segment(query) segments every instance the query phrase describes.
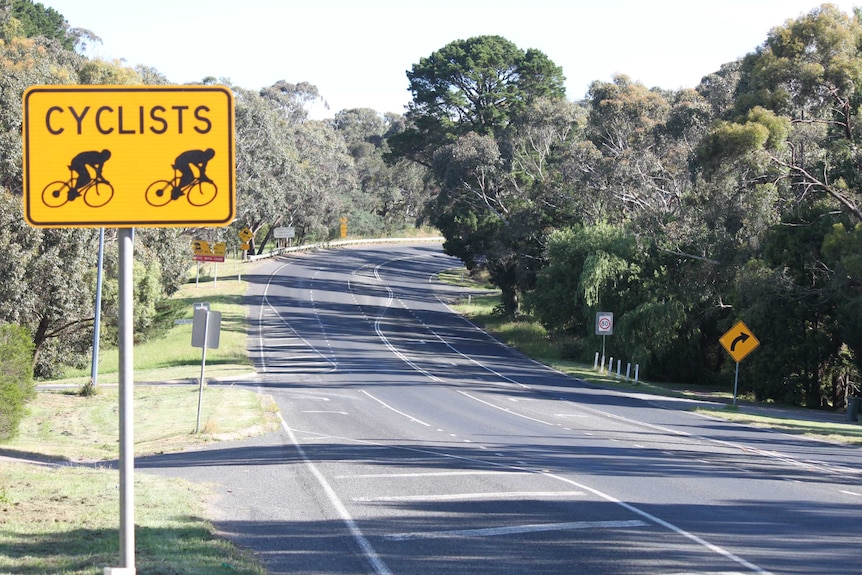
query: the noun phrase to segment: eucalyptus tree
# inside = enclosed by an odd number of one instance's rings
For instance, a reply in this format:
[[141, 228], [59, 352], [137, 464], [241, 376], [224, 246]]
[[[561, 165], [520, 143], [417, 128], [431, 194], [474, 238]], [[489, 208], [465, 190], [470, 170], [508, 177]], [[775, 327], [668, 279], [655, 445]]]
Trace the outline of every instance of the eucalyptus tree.
[[862, 94], [862, 59], [859, 55], [859, 47], [862, 43], [862, 26], [858, 14], [848, 15], [834, 5], [825, 4], [805, 15], [773, 29], [762, 46], [744, 59], [732, 122], [745, 123], [752, 110], [762, 108], [789, 122], [792, 130], [781, 143], [787, 146], [772, 146], [773, 140], [748, 142], [748, 149], [764, 150], [792, 183], [791, 192], [800, 198], [814, 194], [825, 195], [856, 221], [862, 221], [862, 178], [857, 167], [862, 160], [860, 145], [862, 133], [857, 124]]
[[73, 84], [78, 82], [78, 70], [83, 62], [82, 57], [65, 49], [56, 42], [40, 38], [16, 38], [0, 43], [0, 185], [9, 190], [21, 190], [22, 182], [22, 100], [24, 92], [32, 85], [43, 84]]
[[563, 156], [578, 132], [576, 106], [562, 99], [536, 101], [495, 136], [469, 132], [436, 152], [432, 169], [440, 190], [429, 206], [432, 221], [447, 239], [444, 246], [448, 253], [461, 258], [470, 270], [479, 265], [487, 268], [494, 283], [502, 290], [504, 311], [513, 314], [519, 313], [523, 293], [533, 288], [536, 272], [543, 266], [546, 237], [554, 228], [579, 218], [575, 209], [577, 201], [568, 184], [559, 178], [554, 165]]
[[504, 307], [510, 314], [518, 311], [524, 286], [529, 285], [533, 258], [538, 249], [528, 246], [537, 222], [530, 210], [531, 202], [525, 186], [518, 188], [517, 175], [513, 173], [514, 125], [518, 118], [526, 118], [529, 107], [542, 100], [564, 100], [563, 71], [537, 49], [522, 50], [501, 36], [481, 36], [450, 43], [413, 66], [407, 74], [414, 100], [408, 105], [405, 129], [389, 137], [390, 158], [407, 158], [430, 168], [440, 191], [429, 205], [429, 220], [447, 237], [444, 247], [449, 254], [459, 257], [471, 268], [481, 261], [491, 271], [492, 279], [504, 292]]
[[425, 167], [403, 159], [392, 163], [385, 162], [384, 155], [387, 151], [386, 135], [401, 118], [392, 114], [382, 115], [372, 109], [350, 109], [337, 112], [331, 124], [344, 139], [349, 153], [353, 157], [358, 185], [355, 189], [355, 193], [344, 199], [349, 208], [350, 228], [358, 233], [376, 234], [397, 232], [418, 223], [428, 197], [427, 188], [424, 183]]
[[391, 137], [389, 141], [394, 157], [406, 157], [430, 167], [436, 150], [460, 136], [470, 132], [491, 136], [509, 123], [512, 117], [523, 111], [530, 103], [540, 98], [562, 98], [565, 94], [563, 72], [541, 51], [534, 49], [522, 50], [501, 36], [479, 36], [452, 42], [413, 65], [407, 75], [413, 99], [408, 105], [406, 116], [409, 123], [407, 129]]
[[[857, 366], [862, 365], [862, 347], [853, 333], [859, 324], [853, 312], [862, 302], [859, 297], [862, 276], [854, 276], [840, 248], [852, 250], [854, 227], [862, 222], [862, 180], [858, 168], [862, 161], [858, 123], [859, 106], [862, 101], [862, 60], [857, 49], [862, 43], [862, 24], [857, 13], [850, 15], [827, 3], [772, 30], [763, 45], [742, 60], [734, 104], [704, 139], [698, 158], [704, 180], [714, 183], [718, 177], [772, 204], [774, 210], [737, 211], [739, 221], [749, 223], [759, 218], [766, 224], [764, 233], [749, 234], [756, 249], [750, 252], [751, 261], [739, 270], [738, 282], [747, 287], [732, 298], [736, 315], [747, 314], [762, 321], [760, 330], [787, 342], [778, 355], [765, 353], [752, 357], [752, 367], [761, 373], [759, 394], [821, 406], [831, 384], [823, 376], [842, 363], [842, 344], [849, 345]], [[732, 166], [746, 166], [747, 182], [727, 172]], [[828, 255], [821, 248], [828, 240], [833, 247]], [[780, 308], [781, 318], [766, 313]]]
[[235, 109], [237, 218], [237, 226], [247, 227], [254, 233], [281, 223], [286, 215], [298, 160], [298, 153], [289, 135], [290, 126], [282, 115], [257, 92], [234, 87]]
[[330, 239], [335, 236], [340, 228], [340, 219], [346, 215], [345, 199], [354, 195], [358, 186], [353, 159], [348, 152], [344, 139], [328, 122], [310, 121], [301, 124], [292, 133], [296, 145], [300, 162], [295, 186], [293, 203], [289, 206], [293, 224], [296, 228], [297, 238], [318, 241]]

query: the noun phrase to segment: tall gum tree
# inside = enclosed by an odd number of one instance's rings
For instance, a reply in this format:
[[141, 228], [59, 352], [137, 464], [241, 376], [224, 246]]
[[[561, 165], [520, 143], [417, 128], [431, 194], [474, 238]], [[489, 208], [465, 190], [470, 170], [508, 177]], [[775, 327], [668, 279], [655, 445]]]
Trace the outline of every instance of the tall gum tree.
[[[522, 50], [501, 36], [480, 36], [450, 43], [413, 66], [407, 74], [413, 99], [408, 107], [406, 128], [389, 138], [389, 159], [406, 158], [431, 168], [440, 191], [429, 205], [430, 222], [441, 230], [446, 239], [444, 247], [449, 254], [461, 258], [470, 268], [482, 260], [491, 272], [492, 280], [502, 289], [504, 305], [509, 312], [518, 312], [519, 293], [523, 288], [523, 270], [528, 272], [534, 266], [521, 256], [541, 251], [528, 245], [535, 230], [531, 199], [524, 188], [519, 189], [515, 172], [524, 173], [525, 163], [513, 159], [517, 150], [524, 151], [530, 146], [511, 143], [512, 133], [529, 134], [522, 123], [520, 130], [512, 129], [518, 118], [526, 118], [530, 107], [543, 100], [565, 100], [564, 77], [560, 68], [537, 49]], [[529, 159], [522, 153], [520, 160]]]

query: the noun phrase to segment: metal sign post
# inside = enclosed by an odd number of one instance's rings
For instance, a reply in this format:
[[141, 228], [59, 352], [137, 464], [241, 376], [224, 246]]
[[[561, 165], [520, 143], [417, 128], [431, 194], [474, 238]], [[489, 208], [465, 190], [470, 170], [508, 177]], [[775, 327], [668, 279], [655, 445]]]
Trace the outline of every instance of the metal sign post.
[[146, 86], [55, 85], [30, 87], [24, 94], [22, 124], [23, 164], [23, 217], [28, 224], [35, 228], [116, 227], [119, 231], [119, 388], [120, 568], [105, 567], [104, 573], [112, 575], [135, 575], [134, 492], [133, 339], [133, 243], [135, 227], [230, 226], [236, 215], [234, 111], [233, 93], [225, 86], [158, 85]]
[[596, 314], [595, 335], [602, 335], [602, 348], [601, 365], [604, 365], [606, 356], [605, 353], [605, 340], [607, 335], [613, 335], [613, 312], [597, 312]]
[[133, 379], [133, 348], [134, 344], [133, 331], [134, 322], [133, 313], [133, 245], [134, 229], [122, 227], [119, 231], [119, 353], [119, 459], [120, 481], [119, 489], [120, 497], [120, 549], [121, 567], [131, 569], [135, 568], [134, 491], [134, 440]]
[[733, 405], [737, 406], [737, 398], [739, 367], [739, 363], [760, 344], [759, 340], [755, 337], [752, 331], [742, 321], [738, 321], [733, 327], [723, 334], [719, 341], [736, 363], [733, 398]]
[[195, 306], [192, 333], [192, 347], [202, 347], [202, 355], [199, 388], [199, 395], [196, 424], [194, 434], [199, 433], [202, 408], [202, 398], [205, 379], [206, 348], [218, 349], [219, 345], [219, 340], [221, 317], [221, 313], [209, 310], [209, 304], [199, 304]]

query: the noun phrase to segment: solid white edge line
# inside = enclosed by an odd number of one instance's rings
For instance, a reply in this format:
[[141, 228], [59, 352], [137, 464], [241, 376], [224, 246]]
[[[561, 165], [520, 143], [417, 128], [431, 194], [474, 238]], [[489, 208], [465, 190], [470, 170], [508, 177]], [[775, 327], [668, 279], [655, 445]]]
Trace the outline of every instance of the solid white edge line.
[[398, 410], [372, 395], [365, 390], [359, 390], [359, 391], [373, 400], [377, 402], [384, 407], [412, 421], [420, 424], [427, 427], [431, 427], [431, 425], [414, 417]]
[[279, 412], [278, 416], [281, 422], [282, 427], [288, 435], [307, 468], [311, 471], [326, 494], [329, 500], [347, 527], [356, 542], [372, 566], [376, 575], [392, 575], [392, 573], [368, 540], [363, 534], [351, 515], [324, 476], [310, 459], [287, 423]]
[[645, 511], [605, 493], [564, 477], [551, 473], [542, 473], [542, 474], [587, 491], [609, 502], [614, 503], [636, 514], [702, 546], [743, 566], [752, 572], [762, 575], [772, 575], [771, 573], [755, 565], [727, 550], [703, 539], [696, 535]]

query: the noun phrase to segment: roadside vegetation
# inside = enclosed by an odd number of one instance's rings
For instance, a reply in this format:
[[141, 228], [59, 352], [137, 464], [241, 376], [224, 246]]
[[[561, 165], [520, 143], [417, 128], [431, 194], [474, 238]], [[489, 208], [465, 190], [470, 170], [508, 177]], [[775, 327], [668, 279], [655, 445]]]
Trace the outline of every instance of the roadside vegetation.
[[[862, 98], [862, 14], [824, 3], [767, 31], [750, 53], [704, 73], [698, 85], [674, 91], [648, 87], [623, 74], [594, 81], [585, 94], [565, 94], [565, 72], [537, 47], [522, 47], [494, 34], [454, 40], [415, 62], [404, 78], [412, 99], [404, 114], [382, 114], [370, 109], [341, 109], [325, 120], [311, 120], [309, 110], [327, 97], [302, 79], [248, 88], [209, 76], [201, 84], [227, 83], [235, 101], [236, 221], [223, 228], [140, 228], [135, 237], [135, 333], [143, 340], [160, 335], [173, 293], [186, 283], [193, 241], [225, 242], [229, 253], [240, 249], [239, 231], [250, 230], [249, 252], [258, 254], [275, 246], [275, 229], [290, 228], [294, 245], [340, 238], [342, 221], [350, 237], [392, 237], [417, 226], [433, 226], [445, 239], [445, 250], [471, 270], [484, 269], [501, 295], [500, 310], [515, 321], [524, 313], [558, 337], [571, 337], [570, 358], [587, 363], [592, 359], [579, 340], [591, 332], [596, 311], [613, 312], [618, 353], [634, 359], [655, 380], [710, 387], [732, 375], [734, 363], [711, 343], [742, 319], [764, 345], [745, 362], [752, 373], [740, 390], [759, 399], [806, 407], [841, 409], [860, 388], [862, 359], [862, 209], [860, 106], [853, 104]], [[91, 341], [98, 232], [92, 228], [46, 229], [29, 227], [22, 216], [24, 180], [22, 96], [33, 85], [163, 85], [172, 83], [155, 69], [88, 57], [97, 32], [69, 26], [61, 14], [31, 0], [8, 0], [0, 10], [0, 76], [9, 80], [0, 95], [0, 193], [0, 275], [14, 280], [0, 284], [0, 323], [24, 326], [32, 336], [35, 379], [55, 379], [64, 365], [85, 368]], [[103, 348], [115, 341], [117, 299], [116, 232], [106, 229]]]
[[[73, 391], [41, 391], [30, 405], [30, 414], [23, 422], [18, 437], [0, 449], [0, 572], [88, 575], [117, 564], [119, 553], [119, 473], [115, 466], [118, 446], [117, 388], [107, 387], [94, 396], [85, 397]], [[208, 519], [209, 486], [176, 479], [168, 479], [138, 471], [135, 475], [136, 565], [138, 574], [198, 574], [237, 573], [261, 575], [265, 572], [253, 557], [218, 536]], [[275, 408], [265, 396], [234, 388], [209, 386], [204, 390], [201, 434], [194, 434], [198, 395], [196, 386], [136, 386], [135, 395], [135, 456], [174, 451], [210, 441], [227, 440], [270, 431], [275, 428]]]
[[[490, 290], [486, 295], [474, 295], [453, 305], [454, 309], [493, 335], [502, 342], [532, 358], [557, 370], [587, 382], [591, 385], [632, 392], [715, 402], [716, 408], [694, 408], [695, 412], [743, 424], [847, 444], [862, 445], [862, 425], [835, 421], [824, 421], [812, 410], [794, 409], [771, 402], [758, 402], [752, 393], [738, 397], [738, 406], [732, 406], [732, 379], [726, 385], [700, 386], [669, 382], [657, 382], [641, 379], [634, 381], [634, 371], [626, 380], [624, 367], [620, 376], [595, 369], [593, 365], [571, 360], [573, 348], [588, 347], [595, 351], [601, 350], [600, 337], [586, 338], [578, 341], [548, 333], [539, 322], [525, 315], [515, 321], [500, 312], [501, 299], [498, 292]], [[487, 280], [480, 274], [474, 279], [462, 270], [450, 270], [439, 275], [442, 281], [463, 287], [488, 288]], [[777, 408], [774, 415], [749, 412], [745, 406]]]
[[[102, 354], [97, 392], [89, 396], [79, 393], [90, 377], [89, 370], [69, 370], [67, 377], [51, 382], [51, 389], [37, 392], [15, 438], [0, 445], [0, 572], [91, 575], [106, 566], [116, 566], [119, 550], [118, 433], [117, 352]], [[171, 325], [161, 337], [135, 345], [135, 381], [176, 381], [173, 385], [135, 385], [135, 456], [175, 451], [208, 442], [229, 440], [268, 432], [276, 428], [276, 408], [268, 397], [228, 386], [209, 385], [203, 390], [201, 432], [195, 435], [201, 350], [191, 347], [191, 325], [184, 323]], [[209, 486], [137, 472], [135, 476], [137, 573], [203, 575], [222, 573], [261, 575], [266, 572], [253, 557], [218, 536], [208, 519]], [[192, 304], [204, 301], [223, 314], [219, 349], [208, 350], [206, 378], [243, 375], [252, 371], [246, 352], [245, 310], [241, 302], [246, 283], [235, 278], [221, 277], [217, 284], [206, 275], [198, 285], [189, 282], [174, 295], [178, 319], [191, 319]]]
[[[227, 228], [141, 228], [135, 235], [135, 378], [139, 381], [194, 381], [199, 375], [200, 350], [190, 347], [190, 320], [192, 303], [206, 301], [223, 314], [221, 347], [207, 354], [207, 376], [238, 376], [250, 370], [243, 326], [242, 285], [221, 279], [192, 285], [189, 265], [192, 241], [226, 242], [230, 253], [239, 249], [238, 230], [252, 230], [251, 253], [273, 247], [276, 227], [293, 227], [295, 244], [335, 239], [344, 220], [350, 237], [393, 237], [408, 228], [430, 225], [447, 238], [443, 248], [499, 291], [491, 298], [474, 297], [463, 311], [508, 343], [537, 359], [601, 385], [634, 385], [589, 372], [598, 341], [591, 334], [596, 311], [615, 313], [614, 355], [641, 366], [640, 390], [726, 398], [734, 366], [715, 342], [737, 320], [744, 319], [763, 345], [747, 359], [742, 399], [835, 412], [859, 391], [862, 378], [862, 200], [862, 131], [858, 130], [862, 87], [862, 12], [846, 13], [827, 3], [794, 20], [778, 23], [751, 53], [705, 73], [698, 87], [675, 90], [652, 89], [624, 75], [593, 82], [587, 94], [565, 95], [564, 72], [537, 48], [521, 48], [499, 35], [455, 40], [413, 65], [406, 77], [413, 100], [404, 116], [361, 109], [339, 110], [327, 121], [310, 120], [308, 109], [326, 98], [312, 84], [281, 81], [261, 89], [229, 85], [235, 97], [237, 219]], [[67, 383], [73, 391], [88, 384], [96, 282], [97, 229], [34, 229], [23, 221], [22, 95], [33, 85], [170, 84], [156, 69], [85, 57], [82, 46], [99, 40], [92, 31], [70, 27], [61, 14], [31, 0], [0, 2], [0, 129], [0, 278], [0, 324], [19, 327], [31, 339], [32, 367], [21, 386], [3, 393], [28, 401], [30, 379]], [[0, 537], [1, 561], [34, 561], [32, 572], [89, 573], [104, 557], [87, 542], [109, 536], [93, 514], [77, 517], [96, 500], [110, 501], [111, 471], [67, 465], [47, 468], [57, 491], [40, 493], [39, 469], [4, 463], [0, 476]], [[86, 400], [64, 393], [38, 393], [16, 439], [0, 449], [70, 462], [104, 460], [113, 442], [92, 430], [92, 420], [110, 422], [108, 386], [117, 380], [117, 254], [115, 229], [106, 231], [98, 392]], [[208, 557], [197, 567], [171, 565], [176, 550], [143, 548], [152, 572], [214, 573], [235, 565]], [[163, 421], [165, 435], [141, 441], [140, 449], [175, 448], [202, 439]], [[159, 387], [160, 392], [139, 398], [155, 415], [170, 413], [194, 394], [159, 404], [178, 391]], [[206, 422], [209, 439], [262, 428], [248, 421], [233, 430], [214, 412]], [[175, 528], [177, 504], [153, 508], [153, 533]], [[855, 440], [855, 428], [826, 431], [775, 421], [790, 431]], [[36, 424], [39, 412], [53, 410], [71, 421]], [[65, 556], [42, 568], [38, 562], [55, 550]], [[220, 398], [208, 388], [207, 399], [244, 404], [239, 398]], [[245, 409], [266, 413], [266, 408], [245, 402]], [[187, 488], [190, 507], [200, 497]]]

